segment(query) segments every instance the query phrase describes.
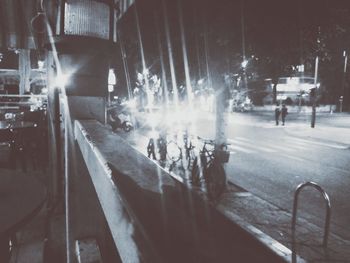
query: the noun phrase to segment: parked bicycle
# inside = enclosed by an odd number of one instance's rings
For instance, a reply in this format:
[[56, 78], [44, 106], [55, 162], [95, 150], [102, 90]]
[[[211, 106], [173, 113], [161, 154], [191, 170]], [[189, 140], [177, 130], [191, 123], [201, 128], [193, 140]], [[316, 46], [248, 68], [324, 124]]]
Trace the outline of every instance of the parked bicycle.
[[196, 155], [194, 150], [195, 148], [195, 147], [192, 143], [191, 139], [190, 139], [188, 134], [186, 131], [183, 136], [184, 147], [185, 151], [185, 156], [187, 163], [187, 169], [190, 170], [192, 169], [194, 160], [195, 160]]
[[196, 156], [194, 160], [191, 171], [191, 180], [193, 185], [199, 186], [204, 180], [209, 200], [217, 200], [224, 191], [226, 187], [226, 174], [222, 163], [227, 163], [229, 159], [229, 153], [227, 149], [228, 144], [222, 144], [219, 146], [215, 147], [215, 141], [213, 140], [204, 139], [200, 137], [197, 138], [203, 142], [203, 146], [199, 152], [199, 160]]
[[167, 144], [166, 134], [162, 134], [164, 133], [160, 134], [157, 140], [157, 146], [159, 154], [159, 162], [162, 167], [165, 167], [166, 163], [167, 155]]
[[[183, 159], [182, 148], [174, 141], [170, 141], [167, 146], [168, 152], [167, 150], [168, 156], [168, 160], [170, 161], [169, 170], [170, 172], [174, 170], [177, 167], [183, 167]], [[181, 164], [178, 164], [179, 163]]]

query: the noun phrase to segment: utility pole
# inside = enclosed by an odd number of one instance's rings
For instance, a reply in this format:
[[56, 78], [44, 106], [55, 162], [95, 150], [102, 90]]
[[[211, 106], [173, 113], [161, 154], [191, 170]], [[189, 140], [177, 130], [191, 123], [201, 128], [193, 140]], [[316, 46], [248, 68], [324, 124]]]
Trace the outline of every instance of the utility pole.
[[342, 94], [339, 99], [340, 106], [339, 111], [342, 112], [343, 110], [343, 104], [346, 91], [345, 93], [345, 90], [346, 73], [347, 71], [347, 62], [348, 56], [346, 50], [343, 51], [344, 62], [343, 75], [342, 84], [342, 88], [341, 90]]
[[317, 99], [318, 77], [318, 73], [319, 57], [321, 40], [320, 37], [320, 27], [318, 27], [317, 47], [317, 52], [315, 60], [315, 64], [314, 83], [314, 87], [312, 93], [311, 100], [312, 98], [312, 111], [311, 124], [311, 128], [313, 128], [315, 127], [316, 115], [316, 103]]
[[119, 31], [117, 31], [117, 35], [119, 43], [120, 49], [121, 49], [121, 53], [123, 64], [124, 71], [125, 73], [127, 86], [128, 96], [129, 100], [133, 98], [133, 95], [131, 85], [129, 70], [128, 66], [127, 57], [124, 44], [121, 38], [121, 35]]
[[315, 68], [314, 83], [314, 87], [311, 92], [312, 106], [312, 111], [311, 124], [311, 128], [313, 128], [315, 127], [316, 115], [316, 109], [317, 87], [317, 82], [318, 68], [319, 58], [320, 57], [316, 56], [315, 63]]

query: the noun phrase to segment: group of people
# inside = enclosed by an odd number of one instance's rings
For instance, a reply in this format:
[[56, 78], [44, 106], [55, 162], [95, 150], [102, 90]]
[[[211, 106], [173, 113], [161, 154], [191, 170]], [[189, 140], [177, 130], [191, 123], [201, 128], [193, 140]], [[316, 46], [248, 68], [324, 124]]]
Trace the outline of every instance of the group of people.
[[280, 109], [279, 105], [277, 103], [275, 110], [275, 119], [277, 127], [279, 124], [279, 120], [281, 115], [282, 125], [285, 125], [285, 120], [288, 113], [288, 109], [285, 104], [282, 104], [282, 108]]

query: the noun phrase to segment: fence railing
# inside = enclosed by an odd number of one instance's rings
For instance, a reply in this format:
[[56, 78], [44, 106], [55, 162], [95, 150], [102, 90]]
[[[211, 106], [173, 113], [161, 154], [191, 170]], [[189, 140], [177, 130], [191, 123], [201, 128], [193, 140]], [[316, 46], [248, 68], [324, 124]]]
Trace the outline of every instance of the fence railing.
[[6, 95], [0, 94], [0, 119], [15, 119], [20, 118], [22, 113], [26, 111], [34, 111], [46, 108], [47, 102], [47, 95]]

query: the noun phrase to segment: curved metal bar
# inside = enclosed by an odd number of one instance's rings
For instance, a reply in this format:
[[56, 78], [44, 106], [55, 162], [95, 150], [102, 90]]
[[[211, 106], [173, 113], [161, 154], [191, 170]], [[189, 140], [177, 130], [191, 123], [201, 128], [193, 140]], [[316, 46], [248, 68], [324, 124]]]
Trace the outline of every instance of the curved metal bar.
[[328, 194], [324, 191], [322, 187], [321, 187], [317, 184], [313, 182], [307, 182], [298, 185], [295, 191], [294, 198], [293, 206], [292, 227], [292, 231], [293, 241], [294, 239], [294, 235], [296, 223], [296, 219], [298, 202], [298, 196], [300, 192], [304, 187], [309, 186], [313, 187], [317, 190], [322, 194], [327, 206], [325, 224], [324, 230], [323, 245], [325, 247], [327, 247], [328, 238], [329, 234], [330, 219], [331, 213], [331, 207], [330, 200]]

